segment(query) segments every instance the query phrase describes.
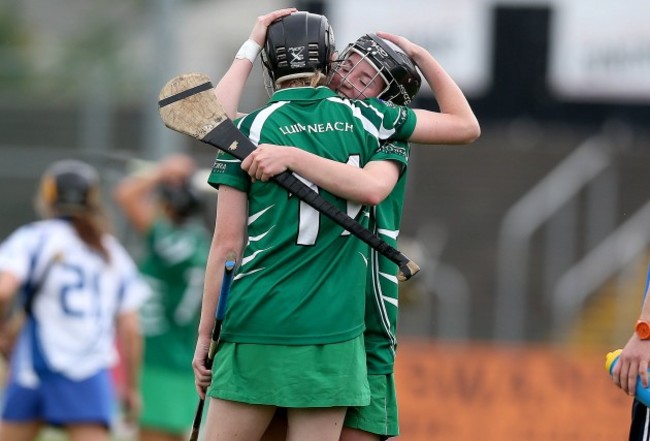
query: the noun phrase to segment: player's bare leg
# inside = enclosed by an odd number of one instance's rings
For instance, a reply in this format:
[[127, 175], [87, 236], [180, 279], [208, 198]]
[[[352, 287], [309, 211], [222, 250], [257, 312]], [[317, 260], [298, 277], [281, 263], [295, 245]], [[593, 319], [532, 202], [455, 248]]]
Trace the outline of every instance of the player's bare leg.
[[244, 441], [259, 441], [273, 417], [275, 410], [275, 406], [252, 405], [244, 403], [211, 398], [209, 404], [207, 419], [205, 427], [204, 438], [211, 441], [229, 441], [233, 440]]
[[304, 408], [288, 409], [288, 426], [287, 441], [338, 441], [340, 436], [347, 408], [345, 407], [333, 407], [331, 408]]
[[[260, 441], [285, 441], [287, 438], [287, 423], [286, 414], [279, 415], [276, 411], [276, 414], [272, 420]], [[379, 435], [374, 434], [357, 429], [347, 427], [343, 427], [339, 441], [380, 441]]]
[[43, 426], [43, 424], [39, 422], [15, 423], [3, 421], [0, 424], [0, 440], [25, 441], [31, 441], [36, 438], [36, 437]]
[[67, 432], [70, 441], [110, 441], [110, 434], [108, 428], [99, 424], [76, 424], [65, 427], [65, 431]]
[[378, 435], [352, 428], [344, 427], [341, 436], [340, 441], [380, 441], [380, 437]]
[[274, 416], [263, 435], [260, 441], [285, 441], [287, 438], [287, 419], [286, 410], [282, 409], [277, 409]]

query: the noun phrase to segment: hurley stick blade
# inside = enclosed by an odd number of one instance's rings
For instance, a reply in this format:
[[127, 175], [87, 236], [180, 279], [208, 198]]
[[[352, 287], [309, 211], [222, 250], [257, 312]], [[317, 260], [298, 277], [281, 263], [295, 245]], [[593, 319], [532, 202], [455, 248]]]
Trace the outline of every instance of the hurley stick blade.
[[162, 89], [159, 95], [159, 107], [161, 117], [166, 127], [202, 141], [206, 134], [228, 119], [226, 113], [214, 94], [213, 86], [208, 76], [201, 73], [186, 73], [178, 76], [170, 80]]

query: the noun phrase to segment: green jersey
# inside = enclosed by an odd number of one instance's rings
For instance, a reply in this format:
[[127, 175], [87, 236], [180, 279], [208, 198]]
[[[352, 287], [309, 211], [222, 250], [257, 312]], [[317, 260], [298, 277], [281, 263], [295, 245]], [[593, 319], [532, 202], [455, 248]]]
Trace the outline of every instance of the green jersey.
[[[370, 261], [370, 269], [368, 276], [366, 313], [365, 317], [366, 327], [364, 338], [366, 350], [368, 374], [387, 374], [393, 372], [393, 368], [397, 343], [396, 334], [398, 311], [398, 266], [393, 262], [375, 250], [371, 250]], [[396, 248], [400, 229], [404, 198], [406, 190], [407, 171], [405, 167], [391, 194], [378, 205], [372, 208], [371, 217], [371, 230], [389, 244]], [[407, 142], [391, 142], [382, 146], [380, 150], [390, 151], [395, 150], [401, 151], [407, 159], [411, 150]]]
[[[241, 169], [239, 161], [224, 153], [219, 153], [209, 179], [211, 186], [227, 185], [248, 193], [249, 212], [248, 241], [241, 263], [233, 282], [221, 337], [226, 342], [296, 345], [334, 343], [349, 340], [361, 334], [364, 328], [365, 287], [367, 280], [369, 246], [272, 182], [252, 182]], [[415, 116], [411, 109], [391, 105], [378, 100], [352, 101], [342, 99], [326, 87], [285, 89], [275, 93], [267, 105], [239, 120], [238, 126], [255, 144], [262, 143], [297, 146], [318, 156], [362, 167], [377, 155], [404, 163], [404, 152], [379, 152], [380, 141], [393, 137], [405, 140], [415, 128]], [[306, 182], [311, 187], [334, 205], [368, 227], [369, 217], [368, 208], [352, 204]]]
[[144, 256], [140, 264], [140, 270], [152, 287], [152, 295], [140, 310], [142, 331], [146, 339], [144, 361], [146, 365], [154, 365], [171, 369], [187, 370], [193, 357], [200, 312], [204, 274], [206, 265], [210, 239], [206, 229], [197, 224], [189, 223], [178, 226], [161, 217], [156, 220], [151, 228], [146, 234]]

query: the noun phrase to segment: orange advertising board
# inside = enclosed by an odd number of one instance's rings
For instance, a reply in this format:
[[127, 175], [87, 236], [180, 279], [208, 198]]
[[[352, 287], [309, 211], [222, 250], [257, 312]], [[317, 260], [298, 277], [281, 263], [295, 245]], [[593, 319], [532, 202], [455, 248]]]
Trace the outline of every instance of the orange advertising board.
[[452, 440], [457, 441], [583, 441], [615, 441], [627, 439], [632, 400], [614, 385], [604, 369], [605, 353], [576, 353], [545, 347], [523, 347], [495, 346], [488, 344], [460, 344], [407, 341], [400, 342], [396, 366], [396, 379], [400, 412], [401, 440], [408, 441]]

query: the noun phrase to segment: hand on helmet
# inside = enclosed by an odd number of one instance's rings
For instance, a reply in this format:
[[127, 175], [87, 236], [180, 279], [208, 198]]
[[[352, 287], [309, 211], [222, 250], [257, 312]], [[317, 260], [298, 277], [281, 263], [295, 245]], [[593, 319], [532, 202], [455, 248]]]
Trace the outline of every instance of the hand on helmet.
[[254, 41], [261, 47], [263, 47], [265, 43], [268, 26], [277, 19], [298, 11], [296, 8], [283, 8], [258, 17], [254, 27], [249, 38]]
[[389, 41], [395, 44], [400, 48], [410, 57], [417, 63], [417, 58], [420, 51], [424, 50], [422, 47], [412, 42], [405, 37], [385, 32], [377, 32], [376, 35]]

